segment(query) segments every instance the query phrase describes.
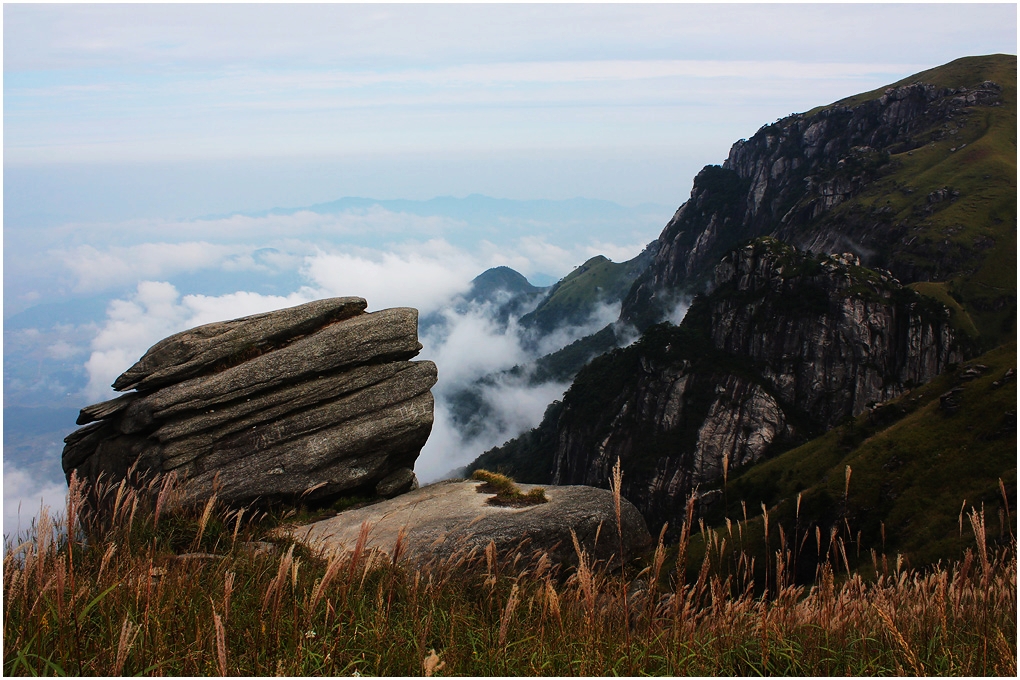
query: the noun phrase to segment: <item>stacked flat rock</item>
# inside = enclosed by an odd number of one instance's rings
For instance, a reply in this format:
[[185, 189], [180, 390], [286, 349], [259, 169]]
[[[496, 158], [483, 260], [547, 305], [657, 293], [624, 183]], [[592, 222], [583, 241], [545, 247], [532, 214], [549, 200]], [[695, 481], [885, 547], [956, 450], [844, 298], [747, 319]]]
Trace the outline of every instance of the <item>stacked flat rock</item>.
[[430, 361], [409, 362], [422, 348], [417, 339], [417, 309], [395, 308], [367, 314], [365, 299], [349, 297], [321, 300], [283, 310], [193, 328], [161, 340], [113, 383], [114, 390], [129, 392], [117, 398], [81, 409], [77, 424], [86, 426], [67, 436], [62, 461], [64, 471], [89, 481], [123, 479], [133, 467], [139, 479], [176, 472], [186, 501], [202, 501], [215, 491], [220, 500], [233, 505], [274, 502], [323, 503], [345, 495], [397, 495], [417, 486], [412, 467], [432, 428], [434, 403], [430, 390], [437, 380], [436, 366]]

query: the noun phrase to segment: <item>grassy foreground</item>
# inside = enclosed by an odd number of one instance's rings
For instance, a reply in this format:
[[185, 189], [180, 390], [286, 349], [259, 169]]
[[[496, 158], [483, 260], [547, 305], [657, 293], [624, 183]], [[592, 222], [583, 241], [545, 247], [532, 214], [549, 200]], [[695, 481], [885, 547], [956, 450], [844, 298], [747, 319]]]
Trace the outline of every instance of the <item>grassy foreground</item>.
[[[642, 568], [607, 574], [581, 553], [578, 568], [562, 571], [540, 556], [498, 555], [492, 546], [480, 553], [458, 555], [426, 571], [362, 549], [322, 556], [264, 538], [274, 522], [263, 514], [222, 510], [214, 499], [197, 511], [175, 510], [173, 483], [150, 489], [154, 502], [122, 485], [101, 490], [116, 520], [104, 529], [82, 512], [82, 488], [73, 480], [66, 507], [54, 522], [44, 514], [23, 543], [6, 542], [4, 562], [3, 670], [6, 675], [63, 674], [98, 675], [699, 675], [1016, 675], [1016, 541], [992, 551], [985, 539], [983, 513], [972, 510], [960, 522], [975, 542], [959, 562], [924, 571], [901, 570], [895, 562], [873, 580], [845, 571], [837, 543], [810, 587], [792, 585], [784, 568], [790, 554], [782, 541], [763, 597], [750, 576], [755, 570], [725, 548], [726, 538], [716, 535], [696, 578], [678, 583], [675, 575], [686, 573], [691, 526], [683, 527], [680, 544], [649, 553]], [[730, 568], [711, 563], [714, 555], [725, 555]]]

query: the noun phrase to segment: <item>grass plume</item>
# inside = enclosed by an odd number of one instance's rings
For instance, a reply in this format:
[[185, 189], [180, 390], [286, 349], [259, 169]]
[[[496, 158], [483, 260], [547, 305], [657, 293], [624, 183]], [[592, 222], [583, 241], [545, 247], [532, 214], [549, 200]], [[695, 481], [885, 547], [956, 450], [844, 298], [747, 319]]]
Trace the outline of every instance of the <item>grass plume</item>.
[[124, 521], [103, 525], [89, 520], [77, 485], [68, 512], [53, 518], [44, 513], [24, 542], [6, 544], [4, 559], [4, 670], [5, 674], [158, 675], [558, 675], [881, 675], [885, 674], [1016, 675], [1016, 541], [1009, 535], [994, 543], [980, 508], [967, 512], [972, 546], [957, 562], [921, 571], [902, 565], [882, 571], [885, 555], [873, 557], [875, 573], [848, 572], [842, 533], [818, 532], [820, 564], [814, 584], [796, 584], [791, 574], [790, 528], [774, 527], [768, 594], [755, 589], [754, 561], [740, 549], [755, 518], [736, 520], [721, 532], [705, 527], [696, 538], [710, 549], [692, 553], [693, 497], [677, 545], [664, 545], [664, 533], [644, 564], [609, 571], [575, 543], [580, 565], [567, 571], [540, 555], [502, 554], [495, 548], [456, 555], [427, 569], [379, 558], [361, 542], [354, 550], [318, 555], [296, 545], [267, 540], [271, 522], [211, 504], [188, 510], [163, 498], [158, 518], [155, 506], [167, 486], [140, 493], [127, 486], [110, 486], [107, 495]]

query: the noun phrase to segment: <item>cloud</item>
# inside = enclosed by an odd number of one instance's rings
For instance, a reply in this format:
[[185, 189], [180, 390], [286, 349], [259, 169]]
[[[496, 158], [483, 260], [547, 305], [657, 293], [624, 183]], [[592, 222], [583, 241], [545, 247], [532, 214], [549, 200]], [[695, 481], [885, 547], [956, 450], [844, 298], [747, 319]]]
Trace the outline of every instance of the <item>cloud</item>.
[[553, 353], [578, 339], [594, 333], [616, 321], [619, 317], [622, 306], [620, 302], [606, 303], [601, 301], [592, 311], [583, 323], [576, 325], [565, 325], [558, 328], [537, 338], [536, 349], [537, 356]]
[[548, 405], [561, 397], [569, 385], [565, 383], [545, 383], [533, 386], [527, 384], [523, 378], [511, 378], [502, 376], [495, 383], [483, 387], [481, 393], [483, 401], [491, 411], [483, 430], [475, 436], [466, 437], [454, 422], [448, 400], [437, 395], [434, 424], [432, 432], [415, 465], [415, 472], [422, 484], [437, 481], [455, 469], [468, 464], [484, 452], [538, 425]]
[[83, 352], [83, 348], [77, 345], [72, 344], [66, 340], [61, 339], [46, 347], [46, 352], [49, 357], [58, 360], [67, 360], [75, 357]]
[[[37, 266], [53, 266], [52, 258], [72, 277], [75, 293], [94, 293], [134, 284], [140, 280], [158, 280], [203, 271], [265, 275], [299, 270], [311, 255], [321, 254], [337, 243], [346, 243], [347, 252], [356, 252], [358, 239], [382, 243], [385, 238], [423, 239], [419, 253], [407, 252], [402, 258], [413, 268], [431, 261], [451, 262], [453, 257], [463, 261], [463, 253], [454, 252], [440, 237], [446, 234], [457, 234], [468, 226], [462, 221], [437, 215], [417, 215], [373, 206], [323, 214], [304, 209], [289, 215], [237, 216], [188, 220], [131, 220], [117, 223], [69, 224], [45, 231], [45, 239], [67, 242], [88, 234], [89, 243], [70, 248], [52, 249]], [[364, 248], [364, 252], [387, 267], [386, 255]], [[334, 277], [313, 265], [310, 270], [321, 273], [326, 283]], [[467, 271], [460, 265], [450, 272], [456, 274]]]
[[[619, 303], [599, 305], [584, 324], [559, 328], [530, 342], [525, 341], [529, 336], [512, 317], [504, 323], [497, 321], [497, 308], [490, 303], [472, 303], [464, 307], [447, 307], [442, 312], [443, 323], [432, 325], [422, 338], [424, 348], [421, 356], [436, 362], [440, 379], [433, 391], [436, 397], [435, 420], [432, 433], [415, 466], [416, 472], [422, 482], [435, 481], [455, 468], [464, 466], [489, 449], [502, 444], [539, 424], [549, 404], [562, 396], [570, 383], [550, 382], [533, 385], [527, 368], [535, 359], [558, 349], [615, 321], [619, 314]], [[469, 392], [481, 401], [476, 415], [467, 422], [458, 422], [452, 410]], [[515, 375], [504, 372], [519, 365], [525, 370]]]
[[5, 541], [16, 542], [19, 535], [23, 536], [32, 526], [34, 520], [38, 518], [42, 507], [47, 507], [51, 518], [62, 511], [65, 503], [67, 489], [65, 484], [37, 479], [24, 470], [5, 464], [3, 472], [3, 533]]
[[368, 300], [370, 311], [399, 306], [415, 307], [424, 315], [437, 310], [454, 296], [469, 289], [471, 279], [479, 272], [479, 265], [474, 258], [442, 241], [434, 240], [421, 244], [404, 244], [399, 252], [366, 251], [362, 256], [346, 253], [324, 253], [308, 258], [302, 272], [324, 293], [337, 296], [357, 295]]
[[451, 308], [442, 309], [441, 317], [445, 323], [435, 325], [426, 332], [421, 339], [424, 346], [422, 357], [433, 360], [440, 369], [440, 381], [436, 389], [444, 394], [463, 386], [483, 375], [508, 369], [526, 360], [528, 356], [522, 347], [513, 321], [507, 326], [501, 326], [494, 317], [492, 306], [473, 304], [464, 312], [458, 312]]
[[520, 267], [520, 271], [526, 275], [539, 272], [561, 272], [565, 270], [564, 263], [571, 263], [575, 266], [587, 259], [576, 252], [577, 245], [570, 249], [551, 243], [548, 238], [541, 236], [527, 236], [515, 240], [509, 253], [506, 248], [487, 243], [482, 246], [490, 248], [493, 265], [502, 264]]
[[167, 243], [160, 242], [124, 247], [115, 246], [102, 250], [90, 245], [80, 246], [70, 251], [55, 253], [64, 266], [74, 274], [77, 280], [75, 290], [80, 293], [96, 292], [127, 284], [149, 277], [163, 278], [184, 272], [190, 272], [222, 266], [232, 258], [243, 256], [246, 247], [216, 245], [206, 242]]
[[71, 229], [90, 228], [93, 237], [107, 230], [121, 238], [127, 237], [149, 241], [162, 239], [169, 230], [180, 240], [199, 239], [232, 243], [318, 241], [324, 238], [349, 237], [355, 235], [382, 233], [407, 237], [415, 235], [432, 236], [465, 227], [464, 223], [446, 216], [432, 215], [420, 215], [399, 211], [391, 211], [377, 204], [361, 208], [350, 208], [335, 212], [319, 212], [308, 209], [297, 210], [289, 214], [247, 215], [242, 214], [186, 220], [139, 220], [107, 225], [71, 225]]
[[[682, 5], [403, 6], [349, 5], [278, 6], [146, 5], [13, 6], [7, 13], [4, 57], [10, 71], [107, 67], [153, 69], [173, 65], [186, 70], [239, 70], [258, 66], [270, 70], [316, 67], [335, 70], [366, 63], [384, 74], [399, 65], [416, 63], [431, 67], [460, 63], [501, 64], [524, 55], [537, 62], [593, 57], [600, 61], [629, 61], [637, 55], [653, 62], [690, 61], [695, 54], [709, 62], [720, 59], [747, 60], [765, 54], [779, 61], [827, 54], [836, 45], [846, 61], [901, 59], [903, 55], [930, 54], [942, 44], [1015, 41], [1015, 7], [978, 5], [964, 14], [952, 7], [805, 5], [793, 14], [778, 12], [768, 6]], [[230, 24], [229, 35], [217, 29]]]
[[680, 298], [670, 309], [666, 315], [666, 319], [674, 325], [679, 326], [685, 317], [690, 305], [691, 300], [686, 298]]

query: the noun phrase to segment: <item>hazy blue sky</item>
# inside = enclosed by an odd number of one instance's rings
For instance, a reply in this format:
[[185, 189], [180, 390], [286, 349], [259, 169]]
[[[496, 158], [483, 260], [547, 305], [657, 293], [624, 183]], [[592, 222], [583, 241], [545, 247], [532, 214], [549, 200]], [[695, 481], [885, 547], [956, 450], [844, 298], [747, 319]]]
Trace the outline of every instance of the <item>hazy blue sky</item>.
[[731, 143], [774, 119], [877, 86], [964, 55], [1016, 51], [1016, 5], [1012, 4], [756, 5], [4, 5], [4, 153], [7, 217], [55, 221], [71, 217], [182, 216], [318, 202], [349, 195], [421, 199], [478, 192], [507, 198], [602, 198], [628, 204], [648, 201], [679, 205], [703, 164], [722, 162]]

